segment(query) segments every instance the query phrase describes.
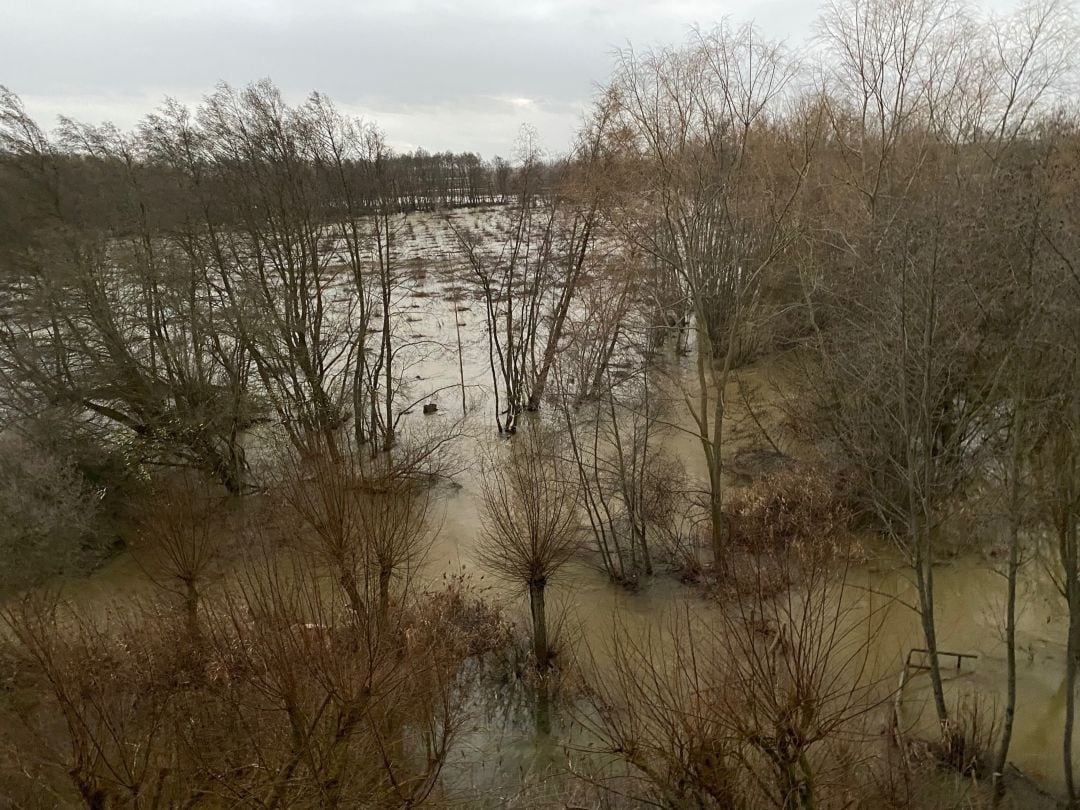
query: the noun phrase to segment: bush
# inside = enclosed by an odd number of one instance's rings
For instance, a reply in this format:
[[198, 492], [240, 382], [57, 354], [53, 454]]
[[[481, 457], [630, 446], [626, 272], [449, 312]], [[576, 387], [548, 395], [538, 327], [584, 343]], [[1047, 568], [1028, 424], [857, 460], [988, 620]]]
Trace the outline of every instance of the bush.
[[801, 550], [834, 551], [837, 541], [846, 536], [852, 517], [851, 513], [833, 486], [819, 474], [803, 472], [783, 472], [764, 477], [742, 490], [731, 499], [728, 510], [731, 543], [739, 547], [751, 550], [784, 550], [797, 547]]
[[4, 572], [0, 577], [0, 590], [25, 587], [53, 575], [76, 569], [100, 552], [100, 537], [96, 529], [99, 499], [70, 459], [32, 440], [22, 433], [10, 430], [0, 433], [0, 558], [5, 560]]
[[0, 608], [0, 686], [9, 692], [0, 703], [0, 757], [21, 767], [0, 769], [0, 795], [17, 797], [19, 806], [149, 807], [222, 806], [214, 797], [252, 797], [241, 805], [266, 807], [417, 807], [438, 794], [439, 775], [462, 731], [479, 672], [469, 659], [492, 655], [511, 632], [500, 614], [458, 578], [444, 589], [391, 606], [388, 614], [357, 614], [314, 566], [278, 560], [248, 569], [206, 601], [199, 614], [200, 633], [188, 634], [172, 606], [146, 600], [118, 602], [90, 614], [38, 591]]

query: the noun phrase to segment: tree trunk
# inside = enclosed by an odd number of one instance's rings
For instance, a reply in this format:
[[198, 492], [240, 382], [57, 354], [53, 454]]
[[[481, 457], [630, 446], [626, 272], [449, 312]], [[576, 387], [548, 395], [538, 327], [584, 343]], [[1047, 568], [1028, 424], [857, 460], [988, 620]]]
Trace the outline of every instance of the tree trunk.
[[537, 733], [543, 735], [550, 735], [552, 730], [551, 717], [551, 704], [550, 685], [547, 679], [541, 679], [537, 687], [535, 720]]
[[466, 394], [463, 362], [463, 356], [460, 325], [460, 317], [458, 305], [455, 303], [454, 315], [457, 345], [460, 389], [461, 395], [462, 415], [464, 418], [467, 414]]
[[1063, 548], [1067, 548], [1065, 578], [1065, 587], [1069, 616], [1066, 654], [1065, 683], [1066, 693], [1065, 720], [1063, 742], [1063, 756], [1064, 776], [1069, 808], [1080, 808], [1080, 798], [1076, 790], [1073, 760], [1073, 744], [1075, 716], [1077, 668], [1078, 642], [1080, 638], [1080, 583], [1078, 581], [1075, 532], [1070, 533], [1066, 525], [1062, 540]]
[[998, 796], [1004, 785], [999, 784], [1007, 763], [1013, 729], [1017, 698], [1016, 689], [1016, 603], [1017, 579], [1019, 564], [1019, 526], [1014, 522], [1010, 529], [1007, 577], [1006, 628], [1007, 676], [1007, 694], [1001, 738], [994, 767], [995, 777], [999, 781]]
[[339, 581], [347, 597], [349, 604], [357, 618], [364, 616], [366, 607], [363, 597], [360, 595], [355, 575], [348, 567], [343, 567]]
[[799, 764], [802, 776], [799, 795], [801, 806], [803, 810], [816, 810], [817, 806], [816, 795], [816, 782], [811, 764], [805, 750], [801, 750], [799, 756]]
[[1004, 794], [1002, 778], [1007, 762], [1013, 728], [1016, 705], [1016, 600], [1021, 520], [1021, 493], [1020, 484], [1021, 462], [1021, 435], [1020, 424], [1013, 424], [1013, 443], [1009, 473], [1009, 546], [1007, 567], [1006, 636], [1007, 668], [1007, 693], [1001, 737], [994, 765], [995, 800]]
[[711, 528], [711, 544], [714, 568], [719, 569], [729, 535], [726, 517], [723, 510], [723, 490], [719, 470], [714, 471], [710, 466], [710, 506]]
[[932, 689], [937, 717], [943, 732], [948, 719], [948, 709], [945, 701], [936, 634], [934, 605], [932, 559], [926, 559], [930, 556], [927, 552], [923, 559], [918, 560], [915, 567], [916, 581], [920, 604], [920, 616], [926, 647]]
[[200, 636], [200, 632], [198, 612], [199, 606], [199, 595], [197, 585], [194, 580], [186, 580], [185, 585], [184, 612], [186, 630], [189, 642], [195, 647]]
[[379, 576], [379, 611], [380, 623], [384, 623], [388, 614], [390, 597], [390, 585], [392, 570], [384, 567], [380, 569]]
[[[362, 447], [366, 442], [368, 438], [365, 426], [365, 419], [364, 414], [366, 409], [365, 394], [364, 371], [365, 358], [363, 354], [364, 350], [363, 341], [357, 350], [357, 355], [352, 394], [353, 404], [354, 439], [357, 447]], [[360, 295], [364, 295], [362, 289]]]
[[391, 361], [392, 354], [391, 331], [389, 320], [389, 308], [387, 307], [385, 316], [386, 320], [384, 324], [384, 351], [386, 356], [385, 365], [385, 420], [383, 448], [384, 452], [389, 452], [395, 446], [395, 431], [393, 415], [393, 373]]
[[323, 785], [324, 795], [324, 807], [330, 810], [341, 805], [347, 759], [347, 750], [350, 739], [355, 729], [366, 716], [371, 694], [365, 689], [358, 699], [353, 701], [341, 712], [336, 731], [326, 758], [329, 777]]
[[590, 213], [583, 227], [583, 231], [568, 273], [557, 305], [551, 329], [548, 336], [542, 357], [541, 366], [531, 390], [526, 409], [532, 411], [539, 409], [553, 363], [558, 350], [558, 344], [562, 336], [567, 315], [587, 253], [590, 238], [592, 218], [595, 214], [595, 207]]
[[223, 456], [208, 439], [201, 439], [193, 443], [193, 449], [198, 459], [198, 464], [213, 475], [223, 486], [230, 495], [237, 495], [241, 494], [242, 480], [241, 463], [242, 453], [238, 452], [235, 440], [230, 441], [228, 457]]
[[230, 459], [230, 462], [219, 464], [216, 468], [216, 477], [223, 486], [228, 494], [234, 496], [241, 494], [242, 488], [242, 478], [234, 459]]
[[529, 583], [530, 608], [533, 626], [533, 646], [537, 669], [543, 674], [550, 666], [550, 653], [548, 645], [546, 618], [545, 591], [546, 583], [543, 579], [538, 581]]

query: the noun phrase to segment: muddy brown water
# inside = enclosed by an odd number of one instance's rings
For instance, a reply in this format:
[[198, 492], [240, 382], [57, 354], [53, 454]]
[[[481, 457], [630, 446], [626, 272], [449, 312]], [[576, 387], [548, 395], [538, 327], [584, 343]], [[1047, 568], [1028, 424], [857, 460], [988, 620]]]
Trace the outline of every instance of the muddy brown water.
[[[404, 299], [403, 306], [415, 320], [406, 327], [445, 347], [410, 358], [409, 401], [435, 389], [460, 383], [455, 322], [460, 323], [468, 416], [457, 450], [465, 465], [452, 487], [444, 487], [435, 512], [440, 528], [423, 567], [423, 580], [435, 584], [445, 575], [466, 573], [506, 603], [524, 622], [528, 610], [523, 594], [482, 572], [476, 553], [479, 528], [477, 466], [468, 463], [497, 442], [489, 399], [491, 381], [482, 303], [472, 298], [447, 302], [443, 283], [433, 277], [418, 280], [418, 295]], [[1034, 560], [1023, 569], [1020, 587], [1018, 645], [1018, 703], [1010, 760], [1027, 775], [1056, 791], [1061, 789], [1063, 774], [1061, 750], [1065, 698], [1064, 677], [1065, 607], [1044, 569]], [[939, 648], [979, 657], [964, 660], [959, 672], [945, 660], [949, 705], [978, 697], [989, 709], [1005, 705], [1004, 580], [993, 562], [974, 553], [940, 564], [935, 571]], [[565, 608], [577, 647], [602, 662], [614, 628], [619, 625], [640, 637], [660, 632], [675, 608], [705, 612], [714, 609], [693, 589], [662, 573], [634, 594], [611, 584], [596, 567], [581, 559], [568, 566], [552, 584], [553, 602]], [[895, 683], [910, 649], [923, 646], [917, 615], [902, 605], [916, 602], [915, 588], [898, 552], [870, 537], [864, 543], [867, 559], [850, 574], [848, 596], [855, 612], [876, 609], [893, 599], [871, 641], [873, 667], [868, 676]], [[477, 785], [493, 779], [509, 785], [557, 757], [552, 742], [519, 725], [479, 717], [468, 728], [447, 778], [459, 785]], [[93, 604], [146, 590], [145, 576], [129, 555], [121, 555], [87, 579], [69, 581], [65, 594], [76, 603]], [[910, 730], [931, 731], [934, 712], [925, 674], [913, 673], [901, 702], [901, 722]], [[461, 415], [462, 390], [451, 386], [432, 399], [440, 405], [438, 415], [422, 416], [419, 408], [405, 420], [405, 427], [449, 424]], [[705, 479], [701, 447], [690, 433], [673, 430], [665, 439], [667, 449], [682, 461], [691, 477]], [[438, 222], [419, 222], [416, 254], [433, 249], [444, 258], [454, 250]], [[744, 372], [765, 385], [773, 370], [766, 362]]]

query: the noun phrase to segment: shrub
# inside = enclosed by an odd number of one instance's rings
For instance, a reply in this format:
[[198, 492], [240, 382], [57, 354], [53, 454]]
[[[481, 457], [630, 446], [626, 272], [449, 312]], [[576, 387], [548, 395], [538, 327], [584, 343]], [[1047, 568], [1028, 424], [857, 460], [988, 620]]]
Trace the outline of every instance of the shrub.
[[733, 544], [749, 550], [782, 550], [797, 547], [805, 551], [815, 549], [828, 552], [835, 549], [836, 542], [845, 537], [852, 518], [851, 512], [840, 498], [835, 488], [820, 475], [812, 472], [783, 472], [761, 478], [731, 498], [727, 512], [730, 523], [730, 538]]
[[0, 577], [0, 591], [28, 586], [49, 576], [72, 570], [83, 564], [99, 550], [99, 536], [95, 531], [99, 500], [78, 470], [72, 460], [31, 440], [21, 433], [9, 430], [0, 434], [0, 558], [5, 560], [4, 572]]

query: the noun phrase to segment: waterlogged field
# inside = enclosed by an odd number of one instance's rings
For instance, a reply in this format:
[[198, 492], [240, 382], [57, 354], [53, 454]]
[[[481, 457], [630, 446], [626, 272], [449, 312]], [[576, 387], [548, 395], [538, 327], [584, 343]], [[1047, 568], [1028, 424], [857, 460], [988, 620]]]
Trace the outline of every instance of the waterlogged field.
[[[453, 481], [437, 485], [433, 538], [413, 587], [434, 589], [449, 578], [464, 576], [506, 607], [523, 628], [529, 620], [525, 593], [485, 571], [479, 556], [481, 460], [499, 452], [507, 440], [496, 435], [488, 338], [483, 301], [465, 263], [458, 234], [475, 230], [492, 252], [503, 242], [508, 222], [501, 209], [459, 210], [448, 215], [411, 214], [395, 230], [395, 259], [402, 271], [394, 300], [400, 381], [398, 407], [410, 406], [400, 425], [403, 436], [461, 430], [453, 445]], [[918, 650], [923, 644], [918, 618], [911, 607], [918, 598], [900, 554], [875, 536], [862, 536], [860, 561], [850, 571], [842, 609], [853, 640], [868, 639], [869, 654], [859, 677], [878, 686], [882, 704], [860, 720], [870, 747], [889, 745], [894, 717], [905, 731], [932, 731], [934, 707]], [[546, 778], [558, 794], [568, 762], [580, 767], [592, 742], [586, 705], [575, 698], [572, 682], [555, 710], [551, 733], [538, 733], [524, 696], [511, 688], [497, 694], [477, 696], [459, 744], [443, 775], [451, 791], [482, 791], [493, 807], [520, 796], [542, 801]], [[669, 558], [635, 592], [611, 583], [598, 563], [595, 551], [586, 549], [550, 583], [552, 611], [559, 619], [559, 656], [593, 671], [613, 667], [612, 643], [618, 632], [667, 656], [663, 632], [679, 614], [709, 624], [720, 606], [702, 596], [701, 586], [679, 582]], [[1042, 562], [1033, 558], [1022, 570], [1020, 591], [1022, 608], [1017, 636], [1019, 703], [1010, 761], [1035, 781], [1055, 790], [1061, 785], [1060, 739], [1064, 720], [1064, 608]], [[935, 568], [939, 648], [973, 657], [943, 659], [950, 706], [981, 705], [987, 724], [1005, 698], [1005, 649], [1001, 625], [1006, 586], [992, 554], [960, 552]], [[694, 390], [693, 356], [668, 353], [654, 393], [668, 415], [659, 439], [696, 488], [708, 486], [701, 446], [692, 433], [681, 391]], [[68, 581], [64, 594], [84, 610], [101, 609], [119, 595], [145, 593], [147, 577], [130, 556], [122, 554], [89, 578]], [[785, 361], [782, 357], [764, 359], [739, 372], [766, 400], [763, 428], [781, 432], [779, 411], [768, 406], [768, 392], [784, 385]], [[740, 451], [764, 446], [737, 407], [729, 413], [734, 440], [727, 446], [733, 460]], [[249, 457], [272, 456], [276, 441], [272, 426], [262, 426], [247, 438]], [[585, 312], [572, 311], [569, 333], [587, 326]], [[526, 420], [558, 421], [551, 407], [543, 407]], [[902, 694], [895, 694], [906, 662], [911, 663]], [[952, 526], [962, 550], [966, 526]], [[422, 414], [424, 403], [439, 406], [436, 414]], [[348, 307], [347, 291], [338, 303]]]

